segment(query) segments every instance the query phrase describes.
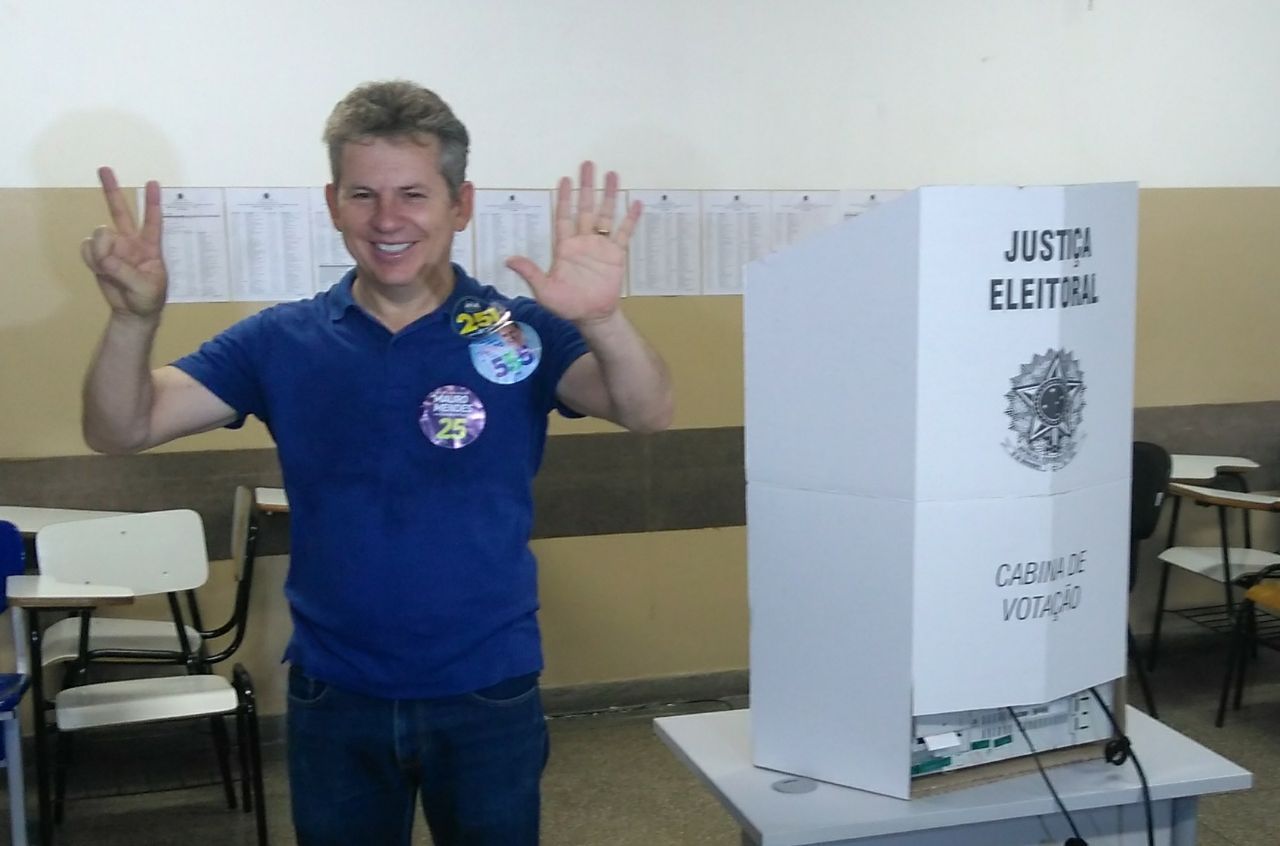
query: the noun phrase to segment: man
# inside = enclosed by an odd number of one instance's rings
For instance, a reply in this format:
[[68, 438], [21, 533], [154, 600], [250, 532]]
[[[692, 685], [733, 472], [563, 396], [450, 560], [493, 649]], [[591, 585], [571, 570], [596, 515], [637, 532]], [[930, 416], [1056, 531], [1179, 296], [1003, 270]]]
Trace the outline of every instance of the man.
[[[471, 219], [475, 189], [465, 179], [468, 132], [438, 96], [409, 82], [362, 85], [338, 103], [326, 126], [333, 181], [326, 190], [331, 215], [357, 265], [344, 280], [312, 300], [278, 305], [240, 322], [172, 365], [150, 370], [149, 355], [166, 297], [158, 184], [148, 182], [142, 225], [137, 227], [111, 170], [99, 171], [114, 228], [99, 227], [81, 248], [112, 311], [83, 390], [86, 443], [102, 452], [129, 453], [258, 415], [275, 437], [291, 509], [291, 566], [285, 588], [295, 629], [289, 647], [288, 745], [294, 819], [299, 844], [408, 844], [418, 791], [436, 844], [530, 844], [538, 842], [538, 783], [546, 758], [546, 731], [536, 683], [541, 666], [534, 559], [527, 546], [532, 519], [531, 480], [540, 462], [549, 410], [602, 417], [639, 432], [661, 431], [672, 419], [672, 397], [665, 365], [618, 310], [628, 242], [641, 212], [638, 202], [613, 226], [619, 179], [607, 173], [602, 203], [595, 205], [593, 164], [583, 163], [576, 210], [567, 178], [557, 188], [554, 261], [546, 273], [524, 257], [507, 261], [529, 284], [537, 300], [507, 299], [449, 263], [451, 240]], [[484, 352], [503, 342], [496, 331], [514, 322], [536, 353], [505, 364]]]

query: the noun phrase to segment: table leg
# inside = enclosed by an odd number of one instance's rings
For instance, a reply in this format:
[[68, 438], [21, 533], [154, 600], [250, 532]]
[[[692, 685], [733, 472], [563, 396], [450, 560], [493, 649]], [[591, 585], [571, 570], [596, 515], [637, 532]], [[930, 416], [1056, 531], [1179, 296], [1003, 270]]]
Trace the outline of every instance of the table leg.
[[42, 673], [41, 634], [37, 611], [33, 608], [23, 609], [28, 615], [28, 635], [30, 654], [31, 689], [33, 698], [34, 730], [34, 750], [38, 804], [38, 843], [42, 846], [52, 846], [52, 832], [51, 798], [49, 793], [45, 704]]
[[1172, 799], [1170, 846], [1194, 846], [1196, 842], [1196, 823], [1198, 811], [1198, 797], [1192, 796]]

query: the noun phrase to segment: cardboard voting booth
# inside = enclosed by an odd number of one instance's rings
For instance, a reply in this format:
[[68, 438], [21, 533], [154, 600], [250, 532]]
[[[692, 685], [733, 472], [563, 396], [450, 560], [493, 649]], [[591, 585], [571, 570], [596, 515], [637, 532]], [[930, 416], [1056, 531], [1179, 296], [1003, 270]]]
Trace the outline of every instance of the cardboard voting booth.
[[914, 775], [1002, 756], [1026, 745], [1008, 726], [981, 730], [1016, 706], [1047, 749], [1107, 737], [1111, 730], [1085, 691], [1125, 675], [1137, 212], [1135, 184], [1056, 187], [944, 187], [920, 189], [748, 266], [744, 282], [745, 406], [753, 751], [758, 766], [906, 798]]

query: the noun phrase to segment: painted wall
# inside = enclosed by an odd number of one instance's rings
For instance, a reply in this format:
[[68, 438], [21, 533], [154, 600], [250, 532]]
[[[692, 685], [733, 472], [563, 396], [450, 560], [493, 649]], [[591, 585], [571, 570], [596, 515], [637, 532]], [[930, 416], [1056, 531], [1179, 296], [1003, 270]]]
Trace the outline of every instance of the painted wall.
[[[1206, 3], [1187, 0], [975, 0], [953, 3], [918, 0], [710, 0], [487, 2], [372, 0], [359, 11], [301, 1], [133, 4], [61, 0], [0, 0], [0, 103], [7, 155], [0, 157], [0, 254], [6, 262], [0, 323], [0, 461], [81, 454], [77, 388], [106, 311], [77, 257], [77, 242], [106, 217], [93, 187], [95, 166], [111, 162], [130, 185], [149, 178], [185, 185], [319, 184], [326, 178], [320, 128], [332, 104], [354, 84], [373, 78], [410, 77], [437, 88], [469, 125], [474, 139], [471, 177], [480, 185], [543, 187], [588, 155], [620, 171], [632, 186], [688, 188], [912, 187], [930, 183], [1040, 183], [1137, 179], [1142, 190], [1137, 405], [1154, 406], [1273, 400], [1280, 392], [1271, 358], [1280, 246], [1267, 224], [1280, 218], [1279, 63], [1273, 58], [1280, 6], [1267, 0]], [[539, 540], [549, 683], [566, 684], [741, 668], [746, 665], [745, 551], [740, 528]], [[740, 301], [697, 297], [629, 301], [628, 312], [673, 364], [681, 429], [741, 426]], [[157, 361], [174, 357], [250, 310], [249, 304], [172, 307], [158, 343]], [[255, 668], [274, 674], [288, 614], [265, 578]], [[188, 438], [173, 451], [249, 449], [269, 443], [262, 428]], [[552, 433], [604, 431], [603, 424], [557, 422]]]
[[320, 128], [332, 104], [353, 85], [369, 79], [409, 76], [440, 91], [474, 132], [474, 180], [497, 187], [546, 186], [584, 156], [598, 157], [638, 186], [720, 188], [910, 187], [930, 183], [1138, 180], [1147, 187], [1274, 185], [1280, 164], [1280, 113], [1272, 106], [1280, 75], [1274, 52], [1280, 7], [1267, 0], [977, 0], [802, 0], [786, 4], [763, 0], [578, 0], [443, 2], [439, 0], [372, 0], [357, 7], [300, 0], [136, 3], [94, 0], [2, 0], [0, 15], [0, 114], [5, 115], [6, 155], [0, 158], [0, 187], [91, 186], [97, 164], [114, 163], [127, 181], [157, 178], [173, 184], [311, 184], [325, 174]]

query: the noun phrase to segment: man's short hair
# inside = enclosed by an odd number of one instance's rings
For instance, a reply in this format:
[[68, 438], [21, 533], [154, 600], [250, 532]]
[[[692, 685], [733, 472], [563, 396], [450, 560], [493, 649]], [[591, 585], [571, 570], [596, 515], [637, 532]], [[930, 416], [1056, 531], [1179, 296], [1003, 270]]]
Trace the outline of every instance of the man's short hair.
[[403, 80], [368, 82], [356, 88], [339, 101], [327, 121], [323, 137], [328, 146], [333, 183], [340, 183], [342, 150], [347, 143], [368, 141], [376, 138], [391, 139], [406, 139], [419, 143], [424, 143], [424, 136], [433, 136], [438, 140], [440, 172], [446, 181], [452, 198], [456, 200], [465, 178], [469, 141], [468, 131], [445, 102], [433, 92], [415, 83]]

